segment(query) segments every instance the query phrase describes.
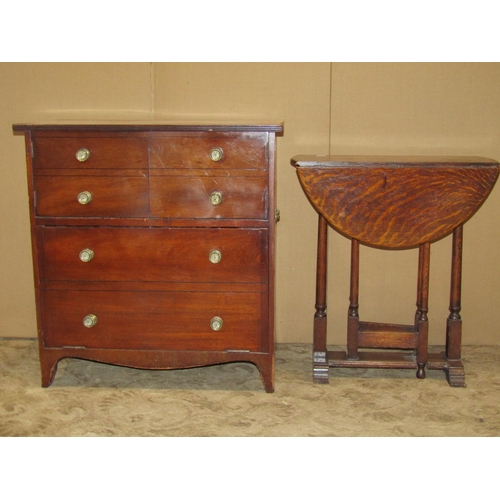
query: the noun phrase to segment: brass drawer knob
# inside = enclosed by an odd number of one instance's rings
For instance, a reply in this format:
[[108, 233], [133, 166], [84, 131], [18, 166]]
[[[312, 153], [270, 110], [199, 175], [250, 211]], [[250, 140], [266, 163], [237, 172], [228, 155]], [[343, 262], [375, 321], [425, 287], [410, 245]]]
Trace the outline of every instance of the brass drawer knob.
[[213, 317], [210, 322], [210, 326], [213, 331], [220, 331], [223, 326], [223, 319], [217, 316], [215, 317]]
[[76, 159], [81, 162], [87, 161], [90, 156], [90, 152], [89, 150], [85, 148], [80, 148], [75, 154]]
[[92, 195], [91, 193], [87, 191], [82, 191], [84, 192], [79, 193], [77, 197], [78, 202], [83, 205], [85, 205], [91, 202], [92, 200]]
[[222, 193], [219, 191], [215, 191], [210, 194], [209, 199], [210, 203], [214, 206], [215, 206], [219, 205], [222, 201]]
[[93, 314], [89, 314], [85, 316], [83, 320], [83, 325], [87, 328], [91, 328], [97, 324], [98, 320], [97, 316]]
[[220, 251], [218, 250], [213, 250], [209, 255], [209, 259], [211, 263], [216, 264], [220, 262], [222, 258], [222, 255]]
[[93, 259], [94, 255], [94, 254], [93, 250], [86, 248], [80, 252], [79, 257], [82, 262], [88, 262]]
[[210, 152], [210, 159], [215, 162], [220, 161], [223, 157], [223, 152], [222, 148], [216, 147], [218, 148], [213, 148]]

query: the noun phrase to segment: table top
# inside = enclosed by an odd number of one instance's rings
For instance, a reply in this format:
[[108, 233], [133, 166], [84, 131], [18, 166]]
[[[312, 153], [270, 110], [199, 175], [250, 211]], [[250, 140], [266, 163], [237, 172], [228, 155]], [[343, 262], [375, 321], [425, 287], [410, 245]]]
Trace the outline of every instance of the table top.
[[395, 156], [359, 155], [298, 155], [291, 158], [291, 164], [296, 167], [305, 168], [312, 167], [316, 168], [347, 167], [361, 166], [366, 167], [384, 167], [389, 168], [412, 167], [425, 167], [429, 168], [444, 167], [478, 167], [476, 166], [498, 168], [499, 163], [495, 160], [487, 158], [474, 156]]
[[291, 163], [296, 169], [299, 180], [307, 197], [317, 211], [339, 232], [347, 237], [356, 239], [366, 245], [389, 249], [412, 248], [426, 242], [432, 242], [444, 237], [471, 218], [485, 201], [493, 188], [500, 171], [500, 164], [493, 159], [478, 157], [443, 156], [426, 157], [420, 156], [338, 156], [303, 155], [292, 157]]

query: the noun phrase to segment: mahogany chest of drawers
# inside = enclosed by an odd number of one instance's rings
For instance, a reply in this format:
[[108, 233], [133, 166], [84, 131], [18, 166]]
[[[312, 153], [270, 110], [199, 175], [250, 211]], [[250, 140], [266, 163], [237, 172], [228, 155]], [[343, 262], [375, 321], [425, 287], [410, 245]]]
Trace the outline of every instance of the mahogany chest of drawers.
[[39, 343], [43, 387], [51, 385], [60, 358], [72, 357], [144, 369], [174, 369], [242, 361], [257, 365], [268, 393], [274, 391], [274, 238], [276, 217], [275, 198], [275, 138], [283, 130], [281, 125], [109, 125], [13, 125], [14, 131], [25, 134]]

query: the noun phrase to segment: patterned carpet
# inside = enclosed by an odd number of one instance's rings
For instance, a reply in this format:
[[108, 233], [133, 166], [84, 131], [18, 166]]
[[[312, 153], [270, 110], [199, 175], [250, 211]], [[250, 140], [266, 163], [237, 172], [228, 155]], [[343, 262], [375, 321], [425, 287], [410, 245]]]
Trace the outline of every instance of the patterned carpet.
[[143, 371], [71, 359], [61, 360], [53, 385], [46, 389], [41, 388], [36, 341], [30, 340], [0, 340], [0, 436], [500, 436], [500, 347], [464, 346], [463, 351], [467, 388], [450, 388], [442, 371], [429, 371], [426, 380], [416, 380], [413, 371], [330, 369], [330, 385], [314, 385], [311, 380], [311, 346], [306, 344], [279, 344], [276, 355], [275, 393], [269, 395], [264, 391], [258, 370], [252, 364], [240, 363], [176, 371]]

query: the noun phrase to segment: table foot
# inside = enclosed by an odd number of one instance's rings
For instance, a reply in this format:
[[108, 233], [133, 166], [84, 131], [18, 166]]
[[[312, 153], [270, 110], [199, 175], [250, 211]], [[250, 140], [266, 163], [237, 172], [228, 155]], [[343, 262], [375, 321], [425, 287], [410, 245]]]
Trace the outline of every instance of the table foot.
[[327, 359], [327, 352], [313, 352], [313, 382], [317, 384], [329, 384], [329, 367]]
[[426, 376], [425, 371], [425, 363], [417, 363], [417, 368], [416, 377], [419, 379], [425, 379]]
[[447, 368], [445, 369], [446, 375], [448, 382], [451, 387], [466, 387], [465, 378], [465, 373], [463, 365], [460, 360], [452, 361], [448, 360], [447, 364]]
[[329, 384], [329, 370], [328, 366], [324, 367], [325, 366], [314, 366], [313, 369], [313, 382], [316, 384]]
[[435, 369], [444, 371], [449, 384], [452, 387], [465, 387], [465, 372], [463, 364], [460, 359], [453, 360], [447, 359], [444, 351], [439, 353], [430, 353], [429, 356], [428, 369]]

